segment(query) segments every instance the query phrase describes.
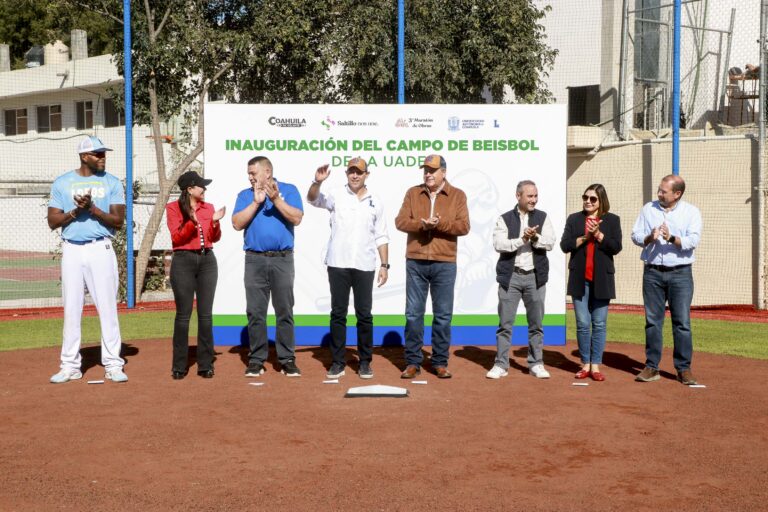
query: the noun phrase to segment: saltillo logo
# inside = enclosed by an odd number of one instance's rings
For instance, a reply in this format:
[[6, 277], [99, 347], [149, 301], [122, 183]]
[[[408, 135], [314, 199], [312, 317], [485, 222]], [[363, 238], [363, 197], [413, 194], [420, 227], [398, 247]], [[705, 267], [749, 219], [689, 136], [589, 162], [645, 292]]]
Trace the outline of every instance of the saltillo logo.
[[273, 116], [268, 119], [269, 124], [273, 126], [284, 127], [302, 127], [306, 126], [306, 120], [303, 118], [280, 118]]

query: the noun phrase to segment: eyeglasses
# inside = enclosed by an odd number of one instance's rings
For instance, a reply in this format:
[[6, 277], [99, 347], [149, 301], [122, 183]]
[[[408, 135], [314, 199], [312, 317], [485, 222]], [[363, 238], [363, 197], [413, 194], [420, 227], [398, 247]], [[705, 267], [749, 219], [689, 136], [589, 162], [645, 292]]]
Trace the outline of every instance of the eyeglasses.
[[594, 204], [598, 202], [599, 198], [596, 196], [591, 196], [584, 194], [586, 195], [582, 195], [582, 199], [584, 202], [588, 201], [592, 204]]
[[355, 168], [356, 169], [349, 169], [345, 172], [349, 175], [350, 174], [358, 175], [358, 176], [366, 174], [366, 172]]
[[99, 158], [105, 157], [106, 153], [105, 151], [99, 151], [97, 152], [89, 152], [85, 154]]

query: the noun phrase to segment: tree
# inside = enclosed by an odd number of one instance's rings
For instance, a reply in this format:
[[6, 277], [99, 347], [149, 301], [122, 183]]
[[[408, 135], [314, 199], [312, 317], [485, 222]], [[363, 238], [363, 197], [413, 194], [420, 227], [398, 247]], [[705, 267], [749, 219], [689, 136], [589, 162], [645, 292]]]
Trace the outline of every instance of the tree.
[[34, 45], [44, 45], [59, 40], [70, 46], [71, 29], [81, 29], [88, 32], [88, 47], [90, 55], [100, 55], [106, 53], [112, 53], [115, 49], [115, 26], [113, 20], [90, 15], [90, 11], [79, 9], [70, 9], [65, 4], [43, 0], [0, 0], [0, 42], [10, 46], [12, 68], [16, 69], [24, 67], [24, 54]]
[[[221, 80], [231, 69], [238, 58], [247, 57], [247, 37], [243, 31], [226, 25], [220, 7], [227, 7], [227, 1], [185, 0], [145, 0], [141, 3], [134, 0], [134, 4], [140, 8], [132, 12], [132, 57], [136, 123], [150, 125], [153, 136], [158, 178], [159, 192], [139, 247], [136, 263], [135, 283], [137, 294], [141, 294], [148, 261], [171, 191], [179, 176], [193, 164], [202, 153], [204, 145], [204, 104], [209, 90], [213, 85], [226, 92], [228, 82]], [[160, 123], [181, 115], [187, 129], [184, 137], [174, 145], [179, 152], [177, 161], [169, 166], [166, 160]], [[104, 13], [119, 21], [120, 3], [115, 1], [111, 7], [106, 0], [102, 4]], [[115, 52], [118, 69], [124, 70], [124, 52], [120, 49]]]
[[[395, 103], [397, 95], [397, 38], [396, 1], [385, 4], [377, 0], [132, 0], [134, 122], [151, 126], [158, 174], [159, 193], [141, 242], [136, 263], [136, 289], [140, 295], [147, 264], [172, 189], [179, 175], [190, 167], [202, 153], [204, 140], [204, 110], [207, 93], [214, 92], [234, 102], [315, 103], [320, 102]], [[530, 0], [411, 0], [406, 2], [406, 97], [408, 102], [443, 103], [481, 103], [489, 93], [495, 103], [505, 101], [505, 88], [510, 87], [517, 102], [546, 101], [551, 97], [543, 81], [557, 53], [546, 45], [544, 30], [540, 23], [549, 8], [536, 8]], [[88, 35], [98, 41], [105, 33], [112, 36], [118, 70], [123, 73], [122, 8], [121, 0], [56, 0], [49, 9], [67, 9], [71, 19], [85, 12], [115, 28], [97, 29]], [[176, 158], [169, 165], [164, 150], [160, 123], [180, 116], [187, 133], [173, 145]]]
[[[405, 24], [406, 80], [405, 89], [406, 101], [412, 103], [485, 103], [483, 93], [487, 90], [494, 102], [505, 102], [505, 87], [510, 87], [518, 102], [542, 102], [552, 98], [543, 81], [553, 64], [557, 52], [546, 45], [544, 28], [539, 22], [550, 8], [537, 8], [531, 0], [414, 0], [406, 2]], [[377, 1], [340, 0], [339, 12], [344, 14], [344, 21], [336, 27], [334, 43], [341, 66], [339, 81], [342, 95], [351, 102], [396, 102], [396, 8], [383, 9]]]

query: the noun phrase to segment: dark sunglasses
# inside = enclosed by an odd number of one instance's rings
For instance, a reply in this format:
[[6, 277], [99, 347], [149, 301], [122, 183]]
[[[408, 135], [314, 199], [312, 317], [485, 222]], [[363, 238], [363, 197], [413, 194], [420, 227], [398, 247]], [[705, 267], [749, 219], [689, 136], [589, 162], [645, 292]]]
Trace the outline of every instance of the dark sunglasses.
[[105, 151], [101, 151], [97, 152], [90, 152], [86, 154], [99, 158], [103, 157], [107, 154], [106, 153]]
[[582, 195], [582, 200], [584, 201], [588, 201], [592, 204], [594, 204], [598, 202], [599, 198], [596, 196], [591, 196], [584, 194], [586, 195]]
[[345, 172], [349, 175], [350, 174], [358, 175], [358, 176], [366, 174], [365, 173], [365, 171], [362, 171], [358, 169], [350, 169]]

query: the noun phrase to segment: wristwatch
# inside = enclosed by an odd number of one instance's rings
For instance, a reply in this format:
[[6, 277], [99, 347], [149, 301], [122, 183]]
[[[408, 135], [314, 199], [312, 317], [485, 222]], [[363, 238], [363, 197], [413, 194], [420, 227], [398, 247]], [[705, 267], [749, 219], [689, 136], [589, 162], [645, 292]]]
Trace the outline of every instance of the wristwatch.
[[391, 265], [387, 263], [382, 263], [381, 266], [383, 268], [388, 269], [386, 270], [390, 269]]
[[675, 244], [676, 238], [674, 235], [670, 235], [670, 237], [668, 239], [668, 243], [673, 244]]

